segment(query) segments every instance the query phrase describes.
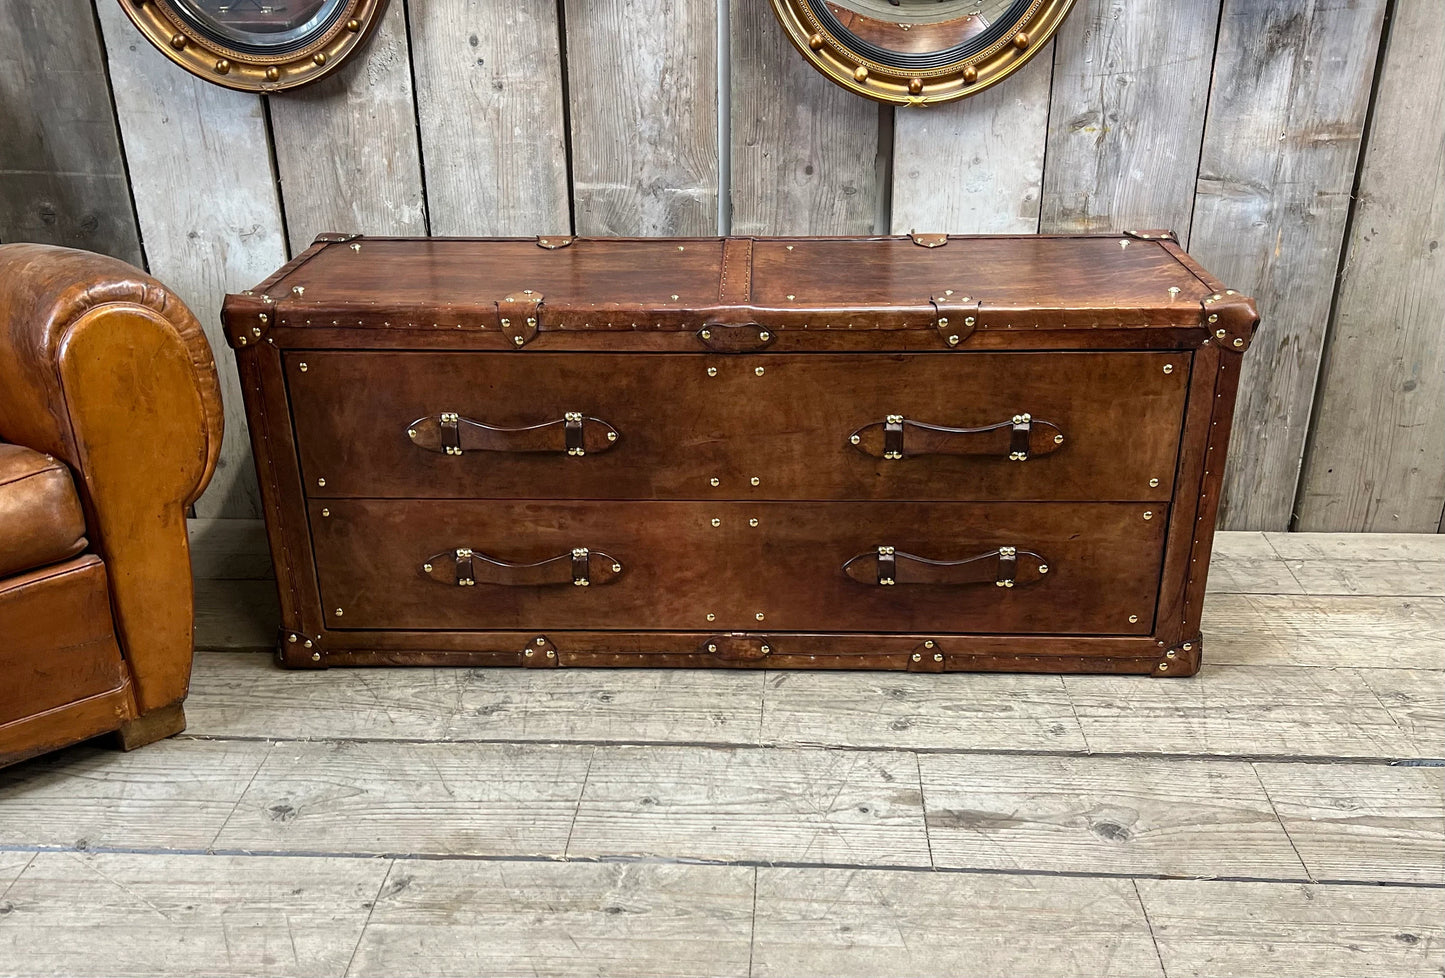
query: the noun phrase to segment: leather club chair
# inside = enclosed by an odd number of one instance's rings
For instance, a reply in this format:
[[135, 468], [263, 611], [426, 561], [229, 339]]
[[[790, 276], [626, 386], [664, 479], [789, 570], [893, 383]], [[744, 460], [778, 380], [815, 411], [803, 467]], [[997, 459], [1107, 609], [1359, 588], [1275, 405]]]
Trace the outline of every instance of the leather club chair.
[[186, 522], [187, 507], [207, 486], [216, 464], [222, 433], [222, 411], [213, 355], [197, 320], [176, 296], [150, 277], [122, 261], [76, 250], [33, 244], [0, 245], [0, 765], [114, 731], [121, 747], [131, 749], [182, 731], [193, 652], [193, 593]]

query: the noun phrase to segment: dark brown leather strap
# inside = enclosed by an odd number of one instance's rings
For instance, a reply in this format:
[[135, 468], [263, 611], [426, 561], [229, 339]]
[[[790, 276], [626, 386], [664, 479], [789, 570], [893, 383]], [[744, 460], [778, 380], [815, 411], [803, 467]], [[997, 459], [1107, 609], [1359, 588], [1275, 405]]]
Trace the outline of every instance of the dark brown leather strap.
[[753, 352], [761, 350], [771, 345], [775, 338], [775, 333], [759, 324], [750, 322], [734, 324], [712, 321], [703, 326], [696, 334], [702, 345], [715, 352]]
[[575, 548], [569, 553], [533, 563], [511, 563], [463, 547], [432, 556], [422, 566], [422, 573], [438, 583], [466, 587], [478, 584], [522, 587], [571, 584], [577, 586], [606, 585], [616, 580], [623, 572], [622, 564], [607, 554], [585, 548]]
[[552, 452], [578, 456], [605, 451], [613, 447], [620, 437], [616, 429], [605, 421], [575, 412], [567, 412], [562, 419], [516, 428], [495, 427], [448, 411], [434, 416], [417, 419], [408, 426], [407, 435], [420, 449], [452, 455], [461, 455], [471, 451], [512, 452]]
[[753, 238], [726, 238], [723, 243], [719, 289], [719, 304], [726, 306], [746, 306], [750, 304], [751, 298], [753, 251]]
[[773, 654], [774, 648], [771, 639], [764, 635], [734, 632], [708, 636], [699, 646], [699, 653], [724, 661], [755, 661], [764, 659]]
[[1014, 416], [1011, 420], [974, 428], [950, 427], [909, 420], [899, 415], [890, 415], [883, 421], [864, 426], [850, 435], [849, 442], [865, 455], [892, 460], [928, 455], [994, 456], [1022, 462], [1034, 456], [1051, 454], [1063, 444], [1064, 437], [1057, 426], [1049, 422], [1036, 420], [1026, 413]]
[[873, 552], [856, 555], [843, 565], [843, 571], [851, 579], [860, 583], [881, 586], [906, 585], [961, 585], [990, 583], [1007, 588], [1035, 583], [1050, 570], [1041, 555], [1011, 546], [1003, 546], [991, 551], [957, 561], [941, 561], [901, 552], [890, 546], [879, 546]]

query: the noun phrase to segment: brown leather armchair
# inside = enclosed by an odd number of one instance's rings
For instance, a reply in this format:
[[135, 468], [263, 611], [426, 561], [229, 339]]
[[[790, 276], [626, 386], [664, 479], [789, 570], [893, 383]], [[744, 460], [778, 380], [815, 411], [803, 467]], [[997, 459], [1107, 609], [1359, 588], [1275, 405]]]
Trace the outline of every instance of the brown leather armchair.
[[114, 730], [126, 750], [182, 731], [193, 650], [193, 598], [185, 511], [210, 481], [221, 445], [222, 411], [213, 355], [195, 316], [164, 286], [123, 261], [43, 244], [0, 245], [0, 766]]

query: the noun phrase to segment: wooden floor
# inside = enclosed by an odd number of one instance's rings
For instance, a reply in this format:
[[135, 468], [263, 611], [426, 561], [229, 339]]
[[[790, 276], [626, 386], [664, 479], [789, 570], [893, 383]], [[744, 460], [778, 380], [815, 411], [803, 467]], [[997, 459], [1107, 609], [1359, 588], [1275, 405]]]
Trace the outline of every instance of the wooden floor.
[[1206, 613], [1206, 669], [1194, 680], [958, 674], [447, 670], [277, 671], [267, 656], [235, 650], [266, 645], [276, 624], [264, 550], [251, 524], [196, 524], [200, 645], [197, 661], [185, 735], [128, 755], [87, 744], [0, 772], [0, 973], [23, 975], [401, 975], [1134, 976], [1441, 976], [1445, 960], [1445, 536], [1225, 534], [1220, 539]]

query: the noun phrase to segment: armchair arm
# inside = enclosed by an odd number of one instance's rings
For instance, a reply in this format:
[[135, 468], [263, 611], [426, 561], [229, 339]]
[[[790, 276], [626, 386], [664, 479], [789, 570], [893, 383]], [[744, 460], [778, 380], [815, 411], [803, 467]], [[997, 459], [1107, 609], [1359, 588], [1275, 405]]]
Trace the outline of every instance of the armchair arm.
[[217, 462], [222, 432], [222, 411], [213, 355], [197, 320], [172, 292], [134, 267], [113, 258], [43, 244], [0, 245], [0, 438], [57, 456], [72, 467], [85, 512], [88, 536], [107, 566], [120, 645], [131, 669], [138, 708], [143, 713], [180, 701], [187, 692], [193, 648], [193, 610], [186, 509], [207, 486]]

